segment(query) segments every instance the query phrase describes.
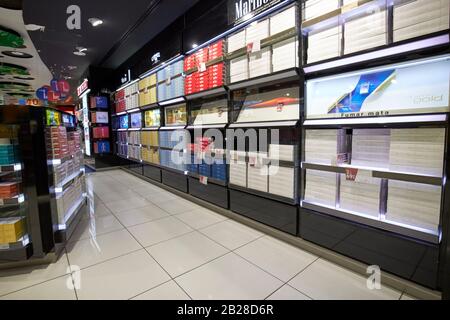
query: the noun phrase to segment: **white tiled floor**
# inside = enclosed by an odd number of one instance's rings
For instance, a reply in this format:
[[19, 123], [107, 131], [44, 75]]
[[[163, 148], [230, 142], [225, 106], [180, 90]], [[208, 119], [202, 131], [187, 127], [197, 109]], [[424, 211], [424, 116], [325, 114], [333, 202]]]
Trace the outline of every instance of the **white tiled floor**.
[[0, 271], [0, 299], [136, 299], [140, 300], [175, 299], [260, 299], [281, 300], [342, 299], [414, 299], [407, 295], [386, 287], [381, 290], [368, 290], [365, 278], [301, 250], [183, 199], [120, 170], [92, 174], [87, 178], [88, 192], [90, 199], [90, 213], [84, 216], [63, 254], [56, 263], [46, 266], [6, 271]]

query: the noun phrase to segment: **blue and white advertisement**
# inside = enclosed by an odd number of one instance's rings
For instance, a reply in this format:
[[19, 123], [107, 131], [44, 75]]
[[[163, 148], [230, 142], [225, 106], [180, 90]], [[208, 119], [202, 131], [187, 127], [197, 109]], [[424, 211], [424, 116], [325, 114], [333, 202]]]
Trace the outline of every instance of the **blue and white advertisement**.
[[380, 117], [395, 115], [427, 114], [449, 112], [450, 66], [450, 55], [424, 60], [418, 60], [405, 63], [343, 74], [337, 76], [315, 79], [307, 81], [307, 92], [306, 111], [308, 119], [327, 118], [347, 118]]

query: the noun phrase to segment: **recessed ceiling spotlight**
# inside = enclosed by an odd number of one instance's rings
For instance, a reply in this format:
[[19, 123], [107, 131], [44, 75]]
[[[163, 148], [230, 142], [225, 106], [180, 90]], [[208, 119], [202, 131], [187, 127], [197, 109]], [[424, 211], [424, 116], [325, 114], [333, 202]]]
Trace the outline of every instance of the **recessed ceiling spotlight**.
[[198, 44], [194, 43], [192, 46], [193, 50], [194, 49], [198, 47]]
[[44, 32], [45, 30], [45, 26], [38, 25], [34, 24], [29, 24], [25, 26], [26, 30], [29, 31], [39, 31]]
[[76, 51], [73, 52], [74, 55], [81, 56], [86, 56], [86, 53], [85, 53], [87, 50], [87, 48], [81, 47], [76, 47]]
[[32, 58], [33, 56], [27, 53], [19, 51], [3, 51], [2, 54], [10, 57], [26, 59]]
[[90, 22], [92, 26], [95, 27], [99, 26], [99, 25], [103, 24], [103, 20], [96, 18], [90, 18], [89, 20], [88, 18], [89, 24]]

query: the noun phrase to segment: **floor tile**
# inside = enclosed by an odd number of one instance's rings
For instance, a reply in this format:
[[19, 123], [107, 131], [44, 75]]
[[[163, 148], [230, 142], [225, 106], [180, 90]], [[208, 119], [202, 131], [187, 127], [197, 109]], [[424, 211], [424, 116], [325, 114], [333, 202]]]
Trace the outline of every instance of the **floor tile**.
[[262, 300], [279, 288], [283, 283], [277, 279], [246, 261], [232, 252], [226, 255], [175, 279], [188, 294], [195, 300]]
[[184, 213], [177, 215], [176, 214], [176, 218], [180, 219], [191, 227], [195, 229], [199, 229], [227, 220], [228, 218], [213, 212], [207, 209], [195, 209], [195, 210]]
[[80, 221], [69, 241], [72, 242], [99, 236], [105, 234], [112, 232], [117, 231], [124, 229], [123, 225], [112, 215], [108, 215], [106, 216], [98, 217], [91, 219], [87, 219]]
[[403, 294], [400, 299], [401, 300], [408, 300], [406, 301], [410, 300], [408, 301], [414, 300], [418, 300], [418, 299], [409, 295], [405, 294]]
[[55, 263], [45, 265], [22, 268], [16, 268], [8, 270], [0, 270], [0, 296], [28, 287], [53, 279], [57, 278], [66, 274], [70, 273], [67, 257], [64, 252]]
[[169, 217], [146, 223], [128, 228], [128, 229], [139, 242], [142, 246], [147, 247], [158, 243], [164, 241], [180, 236], [193, 231], [194, 230], [179, 220], [172, 217]]
[[164, 271], [148, 254], [144, 249], [136, 252], [99, 264], [81, 271], [81, 289], [77, 290], [77, 295], [80, 300], [120, 300], [129, 299], [140, 293], [155, 287], [171, 279]]
[[151, 247], [147, 248], [148, 251], [173, 278], [180, 275], [220, 256], [226, 254], [228, 250], [217, 244], [198, 232], [194, 232], [159, 244]]
[[1, 296], [0, 300], [76, 300], [76, 297], [72, 282], [71, 275], [61, 277], [22, 290], [2, 297]]
[[229, 249], [233, 250], [250, 242], [264, 235], [263, 234], [253, 229], [247, 227], [237, 222], [231, 220], [227, 220], [219, 223], [199, 230], [200, 232]]
[[384, 286], [381, 290], [368, 290], [366, 283], [367, 279], [362, 276], [324, 260], [320, 259], [292, 280], [289, 284], [313, 299], [318, 300], [369, 300], [390, 299], [399, 300], [401, 293]]
[[197, 209], [194, 204], [188, 204], [183, 200], [169, 200], [171, 201], [160, 203], [156, 203], [158, 206], [167, 212], [172, 215], [175, 215], [184, 213], [188, 211], [193, 211], [191, 210]]
[[93, 238], [69, 243], [67, 247], [68, 256], [70, 264], [78, 266], [81, 268], [85, 268], [92, 265], [141, 249], [142, 247], [130, 234], [127, 230], [122, 230], [103, 235]]
[[157, 287], [132, 299], [133, 300], [191, 300], [186, 294], [174, 281], [170, 281]]
[[117, 219], [124, 225], [127, 227], [133, 226], [141, 224], [169, 216], [165, 211], [155, 205], [150, 205], [143, 207], [121, 212], [116, 214]]
[[134, 192], [130, 190], [126, 189], [116, 189], [113, 191], [107, 191], [103, 192], [96, 190], [96, 192], [99, 197], [103, 202], [110, 209], [108, 205], [111, 202], [116, 202], [120, 200], [125, 200], [133, 197], [137, 197], [138, 195]]
[[285, 285], [274, 293], [269, 297], [268, 296], [267, 300], [311, 300], [310, 298], [293, 288], [288, 285]]
[[105, 202], [105, 204], [112, 212], [113, 213], [118, 213], [129, 210], [147, 206], [151, 203], [144, 198], [139, 196], [134, 196], [123, 200]]
[[236, 252], [237, 254], [250, 261], [281, 280], [287, 282], [310, 264], [317, 259], [317, 257], [298, 248], [292, 246], [284, 242], [280, 241], [268, 236], [266, 236], [239, 248]]
[[91, 204], [88, 203], [88, 209], [84, 215], [83, 213], [82, 220], [86, 220], [94, 218], [102, 217], [111, 215], [111, 212], [104, 204], [100, 203], [96, 203], [95, 206]]
[[165, 190], [163, 191], [149, 194], [145, 196], [146, 199], [154, 204], [158, 205], [164, 203], [180, 200], [179, 197]]

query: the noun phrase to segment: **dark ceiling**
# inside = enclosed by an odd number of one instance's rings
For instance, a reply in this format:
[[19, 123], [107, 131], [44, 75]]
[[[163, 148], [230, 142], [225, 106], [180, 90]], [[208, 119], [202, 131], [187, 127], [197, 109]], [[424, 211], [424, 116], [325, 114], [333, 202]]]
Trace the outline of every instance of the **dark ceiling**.
[[[24, 23], [45, 26], [45, 31], [29, 31], [31, 38], [42, 59], [54, 76], [60, 78], [71, 77], [71, 84], [75, 87], [80, 78], [89, 66], [93, 65], [115, 69], [166, 27], [193, 6], [199, 0], [113, 0], [38, 0], [23, 0]], [[69, 30], [66, 25], [69, 16], [66, 12], [68, 7], [74, 4], [81, 8], [81, 30]], [[105, 22], [101, 26], [94, 28], [87, 20], [93, 17], [101, 19]], [[77, 56], [73, 54], [77, 46], [87, 48], [86, 56]]]

